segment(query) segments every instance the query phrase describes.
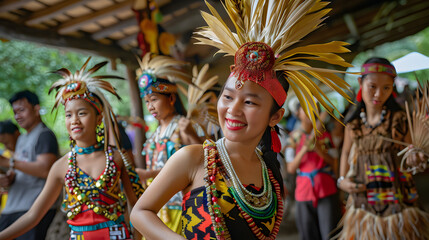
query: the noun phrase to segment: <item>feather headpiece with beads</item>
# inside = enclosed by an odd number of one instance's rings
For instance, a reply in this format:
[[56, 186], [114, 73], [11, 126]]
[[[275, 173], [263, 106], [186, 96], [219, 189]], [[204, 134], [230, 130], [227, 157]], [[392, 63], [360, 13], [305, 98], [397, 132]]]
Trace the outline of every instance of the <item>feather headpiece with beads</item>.
[[176, 82], [180, 82], [186, 84], [186, 85], [191, 84], [191, 77], [188, 73], [183, 72], [181, 68], [186, 65], [186, 63], [167, 56], [155, 55], [151, 53], [146, 53], [141, 60], [138, 57], [138, 62], [139, 62], [142, 73], [138, 79], [138, 84], [140, 91], [140, 96], [142, 97], [153, 92], [164, 93], [173, 93], [177, 92], [177, 87]]
[[255, 82], [266, 89], [273, 97], [279, 106], [283, 106], [287, 95], [282, 86], [276, 77], [275, 71], [283, 71], [287, 80], [297, 96], [303, 108], [316, 129], [316, 119], [319, 115], [318, 101], [335, 119], [339, 120], [333, 114], [334, 109], [338, 111], [333, 104], [317, 84], [310, 77], [317, 79], [350, 101], [349, 97], [344, 90], [350, 87], [345, 81], [335, 74], [340, 71], [312, 67], [303, 61], [308, 60], [319, 61], [343, 67], [352, 67], [346, 61], [336, 54], [350, 52], [344, 47], [347, 43], [338, 41], [322, 44], [316, 44], [293, 48], [293, 45], [320, 26], [330, 9], [323, 9], [329, 3], [318, 0], [225, 0], [224, 7], [235, 27], [235, 32], [231, 31], [215, 9], [206, 1], [208, 7], [212, 14], [202, 12], [203, 17], [208, 25], [196, 33], [199, 43], [213, 46], [219, 49], [218, 53], [223, 53], [234, 56], [234, 64], [231, 75], [236, 77], [236, 88], [240, 88], [248, 80]]
[[[53, 83], [49, 90], [49, 94], [55, 89], [57, 92], [55, 96], [55, 103], [52, 110], [57, 109], [60, 103], [64, 105], [69, 101], [73, 99], [81, 99], [87, 101], [96, 109], [98, 113], [103, 115], [103, 122], [106, 129], [116, 129], [117, 122], [111, 106], [104, 96], [101, 90], [104, 90], [111, 93], [119, 99], [121, 99], [111, 84], [103, 79], [109, 78], [114, 79], [124, 79], [120, 77], [110, 75], [90, 76], [108, 63], [106, 61], [99, 63], [90, 69], [86, 71], [87, 65], [91, 58], [90, 56], [82, 67], [73, 74], [70, 70], [63, 68], [53, 72], [62, 76], [63, 78]], [[119, 134], [117, 131], [112, 131], [114, 138], [119, 149], [120, 149]], [[110, 130], [106, 130], [104, 138], [106, 139], [104, 148], [107, 149], [109, 134]]]

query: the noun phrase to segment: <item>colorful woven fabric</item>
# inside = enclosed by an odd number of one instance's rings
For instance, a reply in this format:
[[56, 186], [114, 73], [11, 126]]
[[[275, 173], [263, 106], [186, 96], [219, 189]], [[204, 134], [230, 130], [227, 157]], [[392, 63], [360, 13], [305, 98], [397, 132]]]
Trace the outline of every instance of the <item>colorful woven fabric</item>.
[[[182, 231], [184, 236], [188, 239], [216, 239], [211, 216], [207, 204], [207, 195], [205, 186], [191, 190], [184, 196], [182, 206]], [[238, 208], [238, 205], [234, 198], [231, 194], [223, 175], [218, 173], [216, 176], [216, 190], [218, 193], [218, 197], [217, 197], [221, 212], [231, 239], [258, 239], [254, 234]], [[263, 235], [268, 236], [273, 230], [275, 226], [277, 209], [271, 217], [263, 219], [253, 218], [253, 220], [256, 225], [261, 231]], [[254, 193], [260, 193], [264, 189], [259, 189], [252, 185], [250, 185], [245, 188]], [[209, 146], [210, 147], [216, 149], [214, 144]]]

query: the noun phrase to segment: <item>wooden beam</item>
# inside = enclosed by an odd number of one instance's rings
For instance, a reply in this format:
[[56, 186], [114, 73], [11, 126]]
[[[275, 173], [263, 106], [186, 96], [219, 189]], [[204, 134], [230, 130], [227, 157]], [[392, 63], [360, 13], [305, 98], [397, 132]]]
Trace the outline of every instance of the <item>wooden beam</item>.
[[32, 42], [62, 48], [70, 48], [76, 51], [86, 52], [88, 54], [92, 54], [114, 59], [119, 58], [125, 64], [131, 67], [139, 67], [133, 53], [127, 51], [116, 45], [106, 45], [94, 40], [90, 38], [81, 38], [61, 35], [51, 30], [44, 30], [36, 29], [21, 25], [18, 25], [10, 21], [0, 19], [0, 36], [7, 39], [14, 39]]
[[99, 31], [92, 34], [92, 38], [96, 40], [104, 38], [112, 34], [112, 33], [120, 31], [125, 28], [130, 26], [134, 26], [137, 25], [137, 21], [135, 17], [133, 15], [133, 17], [123, 20], [121, 20], [117, 23], [107, 27]]
[[118, 13], [131, 8], [133, 1], [134, 0], [125, 0], [125, 1], [115, 4], [112, 5], [99, 11], [92, 13], [70, 20], [59, 26], [58, 31], [61, 34], [66, 34], [74, 31], [89, 23], [91, 23], [103, 18], [114, 15]]
[[89, 1], [90, 0], [66, 0], [68, 1], [63, 1], [51, 6], [39, 11], [34, 12], [34, 13], [27, 17], [24, 21], [26, 24], [31, 25], [37, 24], [43, 21], [48, 20], [56, 16], [65, 12], [78, 6], [80, 6]]
[[[408, 26], [412, 23], [417, 21], [420, 19], [426, 19], [427, 21], [427, 17], [429, 14], [429, 8], [428, 8], [426, 9], [425, 9], [420, 12], [414, 12], [402, 18], [397, 19], [393, 19], [392, 28], [393, 29], [389, 31], [391, 31], [396, 28], [398, 28], [402, 26]], [[362, 37], [368, 39], [372, 38], [375, 39], [380, 38], [381, 35], [387, 31], [386, 29], [386, 25], [382, 25], [377, 28], [373, 30], [369, 31], [368, 31], [364, 34], [362, 34]]]
[[402, 25], [404, 26], [399, 25], [395, 27], [395, 28], [388, 32], [385, 32], [385, 34], [381, 33], [382, 37], [382, 38], [378, 37], [377, 35], [371, 38], [365, 39], [363, 44], [364, 49], [362, 50], [366, 50], [371, 49], [381, 44], [388, 42], [392, 42], [417, 33], [428, 27], [427, 20], [427, 18], [421, 18], [418, 20], [414, 21], [412, 25]]
[[[136, 78], [135, 68], [130, 68], [128, 65], [126, 69], [127, 71], [127, 81], [128, 83], [130, 96], [131, 114], [132, 117], [138, 117], [144, 120], [142, 101], [139, 95], [139, 90]], [[140, 129], [136, 127], [135, 132], [134, 144], [133, 149], [136, 154], [134, 156], [134, 160], [137, 167], [146, 169], [146, 164], [145, 160], [141, 154], [143, 149], [143, 145], [146, 140], [144, 129]]]
[[132, 35], [128, 35], [128, 36], [117, 41], [120, 46], [125, 46], [127, 45], [132, 41], [137, 39], [137, 34], [130, 34]]
[[8, 11], [17, 9], [32, 1], [33, 0], [2, 0], [4, 1], [0, 1], [0, 12], [6, 12]]
[[362, 30], [363, 32], [367, 32], [380, 26], [382, 26], [386, 25], [391, 18], [396, 19], [394, 20], [401, 18], [409, 16], [421, 11], [429, 7], [429, 1], [424, 1], [422, 2], [416, 3], [411, 5], [411, 4], [407, 5], [407, 6], [397, 10], [391, 15], [383, 18], [378, 21], [362, 26]]

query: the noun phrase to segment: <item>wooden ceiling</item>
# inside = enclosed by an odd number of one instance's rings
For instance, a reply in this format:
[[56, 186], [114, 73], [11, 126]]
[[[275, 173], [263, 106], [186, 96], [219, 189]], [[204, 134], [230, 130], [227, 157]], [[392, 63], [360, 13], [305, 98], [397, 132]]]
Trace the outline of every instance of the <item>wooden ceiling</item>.
[[[78, 50], [107, 57], [113, 59], [119, 58], [126, 64], [135, 64], [134, 54], [138, 53], [136, 40], [139, 29], [132, 7], [137, 6], [135, 0], [2, 0], [0, 4], [0, 38], [24, 40], [64, 48]], [[351, 43], [350, 47], [353, 52], [350, 57], [362, 51], [373, 48], [383, 43], [397, 40], [416, 33], [429, 26], [429, 0], [333, 0], [329, 6], [333, 9], [324, 25], [298, 44], [321, 43], [333, 40], [342, 40]], [[181, 57], [191, 61], [204, 62], [210, 61], [214, 49], [192, 45], [191, 34], [197, 27], [205, 25], [198, 11], [207, 10], [203, 0], [156, 0], [163, 17], [161, 25], [168, 31], [176, 35], [179, 40], [179, 48], [182, 52]], [[211, 1], [220, 12], [222, 7], [219, 0]]]

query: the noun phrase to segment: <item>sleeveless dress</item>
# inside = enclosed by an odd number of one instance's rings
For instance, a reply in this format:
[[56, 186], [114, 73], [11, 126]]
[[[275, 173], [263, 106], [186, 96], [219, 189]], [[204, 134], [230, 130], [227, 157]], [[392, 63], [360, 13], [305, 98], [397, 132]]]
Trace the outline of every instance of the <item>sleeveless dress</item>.
[[[68, 176], [73, 175], [72, 167], [69, 167], [65, 180], [65, 195], [62, 207], [67, 213], [68, 220], [67, 221], [71, 229], [70, 240], [105, 240], [116, 239], [120, 240], [131, 239], [131, 237], [123, 215], [126, 208], [126, 196], [121, 192], [120, 183], [121, 171], [119, 167], [112, 158], [114, 171], [109, 180], [105, 180], [102, 186], [99, 185], [101, 175], [95, 179], [76, 166], [76, 178], [78, 187], [72, 188], [67, 184]], [[76, 189], [79, 188], [81, 193]]]
[[384, 122], [375, 128], [367, 128], [359, 118], [347, 124], [352, 130], [352, 136], [355, 146], [355, 154], [352, 158], [351, 170], [348, 174], [355, 182], [365, 184], [367, 189], [363, 192], [350, 195], [346, 212], [340, 225], [343, 229], [338, 238], [345, 239], [429, 239], [429, 215], [418, 207], [418, 196], [411, 173], [400, 171], [400, 164], [401, 158], [396, 155], [404, 147], [379, 138], [382, 136], [403, 142], [408, 130], [407, 120], [404, 112], [394, 112], [388, 111]]
[[[218, 220], [210, 214], [210, 205], [214, 203], [208, 198], [207, 187], [203, 186], [192, 190], [184, 195], [182, 206], [182, 234], [187, 239], [193, 239], [197, 240], [202, 239], [212, 240], [219, 239], [260, 239], [253, 232], [238, 206], [237, 201], [233, 196], [222, 172], [223, 166], [219, 165], [217, 169], [219, 169], [215, 180], [216, 190], [219, 194], [217, 197], [220, 208], [227, 230], [230, 236], [225, 238], [219, 237], [217, 239], [213, 222]], [[265, 216], [262, 218], [252, 218], [255, 225], [264, 236], [269, 236], [275, 229], [278, 233], [278, 228], [281, 221], [283, 210], [283, 203], [280, 196], [277, 195], [273, 188], [274, 198], [279, 199], [271, 216]], [[211, 150], [216, 159], [220, 157], [217, 153], [216, 144], [210, 140], [206, 140], [204, 144], [205, 150]], [[249, 185], [245, 188], [253, 193], [261, 193], [264, 189], [259, 189], [253, 185]], [[209, 161], [206, 156], [206, 164], [210, 165]], [[270, 183], [276, 182], [273, 178]]]

